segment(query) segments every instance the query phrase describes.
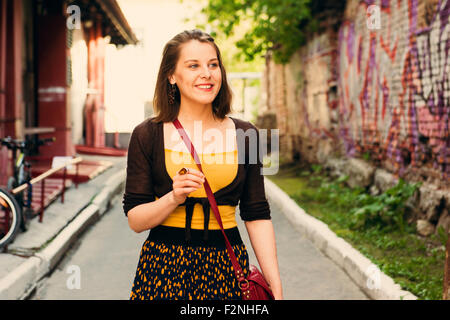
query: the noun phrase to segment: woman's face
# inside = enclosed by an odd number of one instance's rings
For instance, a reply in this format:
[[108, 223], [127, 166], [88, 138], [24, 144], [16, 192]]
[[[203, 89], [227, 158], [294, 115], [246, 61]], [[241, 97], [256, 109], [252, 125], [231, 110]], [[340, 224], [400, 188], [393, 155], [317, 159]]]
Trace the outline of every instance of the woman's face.
[[180, 91], [181, 101], [191, 102], [203, 104], [211, 104], [217, 95], [221, 87], [222, 80], [222, 76], [218, 58], [215, 49], [211, 44], [202, 42], [195, 40], [191, 40], [181, 46], [180, 56], [177, 62], [175, 72], [169, 79], [171, 84], [176, 83]]

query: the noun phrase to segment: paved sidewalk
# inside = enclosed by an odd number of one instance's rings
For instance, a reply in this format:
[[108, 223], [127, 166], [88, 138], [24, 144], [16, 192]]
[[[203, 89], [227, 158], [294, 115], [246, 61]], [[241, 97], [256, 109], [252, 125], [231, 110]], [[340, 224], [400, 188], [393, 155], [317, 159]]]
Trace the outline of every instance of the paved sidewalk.
[[[111, 207], [101, 220], [88, 228], [81, 238], [76, 241], [55, 269], [38, 284], [36, 292], [29, 298], [33, 300], [129, 300], [132, 284], [135, 275], [141, 247], [149, 232], [136, 233], [129, 228], [127, 220], [123, 212], [121, 195], [116, 195], [111, 202]], [[75, 275], [79, 276], [79, 282], [70, 281]]]
[[[92, 290], [88, 295], [82, 295], [82, 299], [123, 299], [128, 297], [127, 289], [134, 275], [136, 262], [124, 263], [118, 259], [124, 254], [132, 259], [132, 252], [137, 262], [139, 249], [145, 237], [144, 233], [132, 238], [118, 199], [122, 196], [126, 175], [126, 158], [82, 156], [86, 159], [107, 160], [114, 162], [113, 166], [77, 189], [73, 186], [66, 191], [66, 201], [62, 205], [59, 199], [46, 209], [43, 223], [33, 220], [28, 231], [19, 234], [14, 243], [9, 246], [10, 253], [0, 253], [0, 299], [23, 299], [29, 296], [41, 279], [50, 276], [72, 245], [77, 243], [77, 238], [91, 225], [91, 231], [108, 224], [109, 228], [103, 230], [105, 239], [113, 239], [120, 242], [121, 252], [104, 258], [110, 264], [94, 263], [89, 262], [95, 258], [102, 260], [100, 252], [111, 252], [111, 247], [107, 251], [105, 241], [95, 240], [95, 236], [88, 232], [78, 242], [83, 251], [72, 253], [79, 259], [73, 264], [79, 264], [91, 277], [88, 283], [99, 288], [109, 288], [109, 293], [105, 290]], [[266, 192], [271, 208], [276, 237], [281, 276], [284, 287], [285, 299], [368, 299], [397, 299], [401, 298], [414, 299], [413, 295], [403, 290], [384, 274], [380, 274], [381, 286], [375, 290], [368, 289], [367, 282], [371, 275], [368, 271], [371, 262], [342, 239], [337, 237], [326, 225], [304, 212], [298, 205], [268, 179], [266, 179]], [[121, 283], [113, 287], [106, 286], [107, 279], [114, 279], [113, 260], [117, 260], [127, 278], [113, 283]], [[238, 225], [250, 255], [251, 263], [257, 264], [245, 227], [236, 211]], [[77, 299], [73, 290], [68, 297], [51, 291], [35, 298], [55, 298]], [[111, 210], [113, 215], [109, 214], [104, 221], [95, 224], [103, 215]], [[60, 271], [59, 285], [64, 286], [63, 276]], [[103, 265], [104, 271], [97, 268]], [[104, 276], [96, 279], [97, 274]], [[111, 209], [110, 202], [114, 201]], [[128, 241], [122, 242], [125, 237]]]
[[86, 155], [78, 155], [87, 160], [104, 160], [113, 162], [113, 166], [101, 173], [96, 177], [85, 183], [79, 184], [77, 190], [74, 185], [66, 189], [64, 205], [62, 204], [59, 197], [45, 209], [43, 222], [39, 223], [37, 216], [30, 223], [29, 229], [25, 232], [20, 232], [15, 239], [8, 247], [8, 253], [0, 253], [0, 299], [21, 299], [26, 297], [34, 288], [38, 280], [52, 270], [66, 251], [84, 229], [98, 219], [108, 208], [110, 199], [117, 193], [122, 191], [125, 179], [126, 157], [110, 157]]
[[265, 188], [268, 198], [288, 220], [291, 226], [297, 230], [297, 236], [307, 239], [321, 252], [338, 266], [342, 270], [346, 273], [353, 282], [368, 296], [372, 299], [381, 300], [414, 300], [418, 298], [413, 294], [403, 289], [391, 278], [385, 274], [367, 258], [342, 238], [337, 236], [334, 232], [329, 229], [328, 225], [306, 213], [301, 207], [275, 184], [271, 180], [266, 178], [265, 181]]
[[[367, 300], [368, 298], [345, 272], [319, 250], [314, 245], [310, 240], [302, 236], [289, 221], [275, 202], [269, 199], [271, 210], [272, 221], [275, 233], [277, 248], [277, 253], [280, 271], [280, 275], [283, 287], [284, 298], [288, 300]], [[238, 225], [242, 238], [246, 245], [250, 258], [250, 262], [258, 266], [244, 223], [237, 217]]]
[[[78, 240], [53, 272], [40, 283], [32, 299], [36, 300], [61, 299], [76, 300], [80, 299], [93, 300], [128, 300], [135, 274], [141, 247], [148, 235], [148, 231], [137, 234], [130, 229], [121, 207], [121, 198], [118, 196], [113, 199], [111, 209], [105, 214], [101, 220], [87, 230], [82, 239]], [[338, 300], [359, 299], [367, 299], [367, 297], [353, 282], [344, 271], [328, 258], [323, 255], [308, 239], [300, 237], [298, 231], [294, 229], [282, 212], [272, 202], [272, 221], [274, 226], [278, 250], [278, 255], [285, 299], [294, 300], [309, 300], [314, 299], [323, 300], [334, 299]], [[241, 235], [249, 253], [251, 263], [258, 265], [244, 224], [238, 213], [236, 217]], [[80, 289], [71, 288], [67, 284], [74, 269], [79, 270], [80, 280]]]

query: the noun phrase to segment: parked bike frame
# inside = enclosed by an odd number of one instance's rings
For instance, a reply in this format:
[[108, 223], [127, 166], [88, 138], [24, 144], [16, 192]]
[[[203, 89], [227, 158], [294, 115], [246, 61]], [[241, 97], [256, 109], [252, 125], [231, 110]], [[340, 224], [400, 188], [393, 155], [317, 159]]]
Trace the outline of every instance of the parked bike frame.
[[[11, 137], [0, 139], [1, 144], [12, 150], [13, 166], [13, 176], [9, 177], [7, 184], [7, 190], [0, 189], [0, 248], [11, 242], [15, 237], [19, 229], [26, 232], [29, 221], [34, 215], [32, 207], [32, 186], [30, 182], [31, 178], [31, 164], [24, 159], [33, 150], [38, 147], [55, 141], [55, 138], [37, 139], [35, 144], [29, 138], [24, 141], [12, 139]], [[11, 191], [22, 184], [28, 184], [26, 189], [27, 195], [25, 202], [24, 191], [12, 195]], [[21, 151], [17, 158], [17, 150]]]

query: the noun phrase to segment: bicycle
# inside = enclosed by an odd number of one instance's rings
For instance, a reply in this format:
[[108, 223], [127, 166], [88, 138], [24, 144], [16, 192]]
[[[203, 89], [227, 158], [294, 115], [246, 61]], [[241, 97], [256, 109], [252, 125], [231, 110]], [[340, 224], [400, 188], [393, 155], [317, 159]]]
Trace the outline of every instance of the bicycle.
[[[7, 190], [0, 188], [0, 249], [13, 241], [19, 230], [26, 231], [30, 220], [35, 215], [31, 206], [32, 202], [31, 168], [31, 164], [25, 160], [26, 156], [31, 154], [31, 152], [40, 146], [56, 141], [55, 137], [43, 139], [36, 139], [34, 143], [30, 138], [23, 141], [12, 139], [10, 136], [0, 139], [1, 146], [5, 146], [12, 151], [13, 167], [13, 176], [9, 177], [7, 184]], [[23, 184], [27, 184], [26, 193], [26, 202], [23, 190], [13, 195], [12, 190]], [[17, 150], [21, 151], [17, 158]]]

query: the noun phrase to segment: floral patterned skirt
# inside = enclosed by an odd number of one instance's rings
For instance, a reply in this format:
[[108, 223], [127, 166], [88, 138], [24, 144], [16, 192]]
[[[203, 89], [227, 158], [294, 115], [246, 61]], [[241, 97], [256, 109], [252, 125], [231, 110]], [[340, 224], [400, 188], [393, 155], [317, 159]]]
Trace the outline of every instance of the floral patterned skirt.
[[[191, 240], [187, 244], [184, 239], [185, 229], [160, 225], [150, 231], [149, 236], [143, 244], [140, 254], [135, 277], [131, 291], [130, 300], [238, 300], [242, 299], [233, 267], [225, 246], [225, 241], [221, 230], [208, 230], [208, 241], [203, 240], [203, 230], [191, 230]], [[245, 276], [248, 274], [249, 265], [248, 252], [239, 234], [238, 227], [234, 227], [225, 231]]]

